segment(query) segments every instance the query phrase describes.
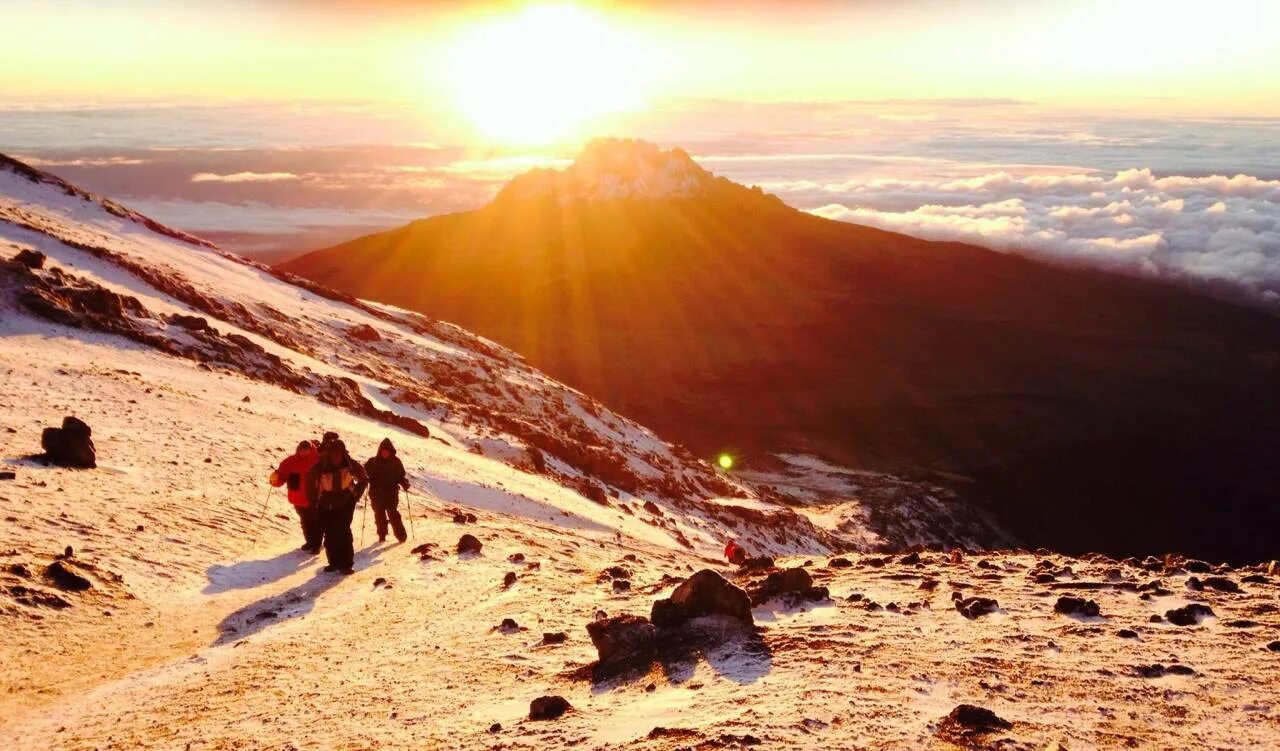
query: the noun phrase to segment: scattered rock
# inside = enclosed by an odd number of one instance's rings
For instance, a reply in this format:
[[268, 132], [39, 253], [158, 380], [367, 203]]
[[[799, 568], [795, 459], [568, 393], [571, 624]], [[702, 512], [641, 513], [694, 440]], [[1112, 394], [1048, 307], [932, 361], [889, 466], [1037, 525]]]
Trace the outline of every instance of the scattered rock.
[[813, 585], [811, 576], [804, 568], [791, 568], [770, 573], [752, 594], [751, 600], [756, 605], [778, 596], [788, 594], [800, 596], [806, 593]]
[[488, 732], [491, 734], [496, 734], [501, 732], [503, 728], [500, 723], [494, 723], [489, 727]]
[[507, 572], [504, 577], [502, 586], [505, 589], [509, 588], [515, 584], [517, 580], [517, 575], [513, 572]]
[[91, 428], [84, 422], [73, 416], [67, 416], [63, 420], [60, 428], [45, 428], [42, 434], [41, 442], [45, 458], [54, 465], [76, 468], [96, 468], [96, 452], [91, 437]]
[[773, 558], [768, 556], [759, 556], [746, 559], [740, 566], [740, 569], [745, 571], [758, 570], [766, 570], [775, 568], [775, 562]]
[[1190, 626], [1197, 625], [1202, 618], [1214, 616], [1213, 610], [1208, 606], [1201, 603], [1192, 603], [1183, 607], [1166, 611], [1165, 616], [1169, 622], [1179, 626]]
[[1241, 593], [1241, 588], [1238, 583], [1226, 577], [1220, 576], [1211, 576], [1206, 578], [1202, 581], [1203, 586], [1220, 592], [1231, 593]]
[[55, 561], [46, 567], [45, 572], [46, 576], [54, 586], [65, 591], [85, 591], [92, 588], [92, 583], [85, 577], [73, 571], [61, 561]]
[[1269, 644], [1265, 647], [1270, 651], [1275, 652], [1280, 652], [1280, 640], [1269, 642]]
[[969, 619], [972, 620], [984, 615], [994, 612], [999, 606], [996, 600], [990, 598], [980, 597], [969, 597], [956, 601], [955, 606], [956, 610]]
[[828, 566], [832, 568], [848, 568], [853, 566], [853, 564], [849, 559], [842, 557], [838, 557], [830, 560]]
[[469, 554], [479, 554], [484, 545], [474, 536], [470, 534], [463, 534], [459, 540], [456, 547], [458, 555]]
[[[725, 580], [721, 575], [709, 569], [705, 569], [696, 573], [677, 587], [669, 598], [654, 601], [651, 617], [653, 625], [663, 628], [679, 626], [689, 619], [714, 614], [724, 615], [748, 625], [754, 624], [751, 608], [751, 600], [746, 592]], [[802, 571], [807, 579], [808, 574]]]
[[563, 632], [547, 632], [543, 634], [542, 644], [547, 645], [556, 645], [565, 643], [567, 640], [567, 635]]
[[361, 342], [373, 342], [380, 341], [382, 338], [378, 331], [368, 324], [362, 324], [351, 327], [348, 331], [348, 334], [351, 339]]
[[530, 720], [551, 720], [559, 718], [572, 708], [569, 702], [561, 696], [542, 696], [532, 701], [528, 716]]
[[917, 565], [921, 563], [921, 557], [918, 552], [912, 552], [900, 558], [898, 562], [901, 565]]
[[597, 650], [600, 663], [604, 665], [615, 665], [632, 661], [649, 659], [654, 652], [658, 635], [658, 628], [644, 617], [627, 614], [613, 617], [597, 619], [587, 625], [587, 631], [593, 645]]
[[24, 248], [15, 255], [13, 260], [30, 269], [39, 269], [43, 268], [46, 258], [45, 254], [39, 251]]
[[1061, 596], [1053, 608], [1056, 613], [1067, 615], [1080, 615], [1090, 617], [1100, 617], [1100, 607], [1095, 601], [1071, 596]]
[[517, 564], [525, 562], [525, 557], [523, 553], [515, 553], [511, 555], [507, 559], [510, 563]]
[[967, 745], [975, 736], [1010, 730], [1014, 724], [1003, 719], [990, 710], [969, 704], [960, 704], [941, 721], [938, 734], [943, 737], [958, 743]]
[[12, 480], [16, 479], [16, 473], [13, 471], [0, 471], [0, 480]]
[[208, 330], [209, 326], [207, 319], [197, 316], [192, 316], [181, 314], [173, 314], [166, 317], [167, 322], [181, 328], [193, 331], [203, 331]]
[[616, 593], [625, 592], [630, 590], [632, 585], [630, 581], [623, 579], [617, 579], [612, 582], [613, 590]]
[[497, 630], [503, 633], [513, 633], [523, 630], [514, 619], [507, 617], [509, 618], [504, 618], [496, 629]]
[[1131, 639], [1135, 639], [1139, 636], [1137, 632], [1133, 630], [1129, 629], [1120, 629], [1117, 633], [1118, 638]]

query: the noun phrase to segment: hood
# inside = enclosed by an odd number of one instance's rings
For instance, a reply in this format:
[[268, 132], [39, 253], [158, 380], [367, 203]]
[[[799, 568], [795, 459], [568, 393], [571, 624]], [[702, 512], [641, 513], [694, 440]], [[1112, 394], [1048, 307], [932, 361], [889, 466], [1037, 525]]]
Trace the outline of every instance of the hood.
[[384, 448], [389, 451], [390, 456], [396, 456], [396, 450], [389, 438], [384, 438], [379, 445], [379, 456]]

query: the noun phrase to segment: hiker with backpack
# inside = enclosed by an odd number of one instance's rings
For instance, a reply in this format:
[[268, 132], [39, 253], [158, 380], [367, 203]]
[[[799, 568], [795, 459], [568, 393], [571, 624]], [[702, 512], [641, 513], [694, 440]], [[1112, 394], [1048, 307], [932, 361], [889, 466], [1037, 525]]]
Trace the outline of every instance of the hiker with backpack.
[[270, 476], [269, 481], [273, 487], [287, 486], [287, 497], [298, 515], [304, 539], [301, 549], [312, 555], [319, 554], [323, 538], [322, 530], [316, 507], [309, 501], [306, 485], [308, 475], [319, 459], [319, 454], [313, 441], [306, 440], [299, 443], [295, 453], [285, 458]]
[[376, 531], [380, 542], [385, 542], [389, 523], [398, 541], [403, 543], [407, 538], [405, 529], [398, 507], [400, 489], [409, 490], [409, 485], [403, 464], [396, 454], [396, 450], [389, 438], [384, 438], [380, 444], [376, 455], [368, 460], [364, 466], [369, 481], [369, 498], [374, 511]]
[[360, 464], [351, 458], [343, 442], [335, 438], [326, 444], [318, 462], [311, 469], [307, 478], [307, 493], [309, 502], [317, 508], [319, 521], [324, 535], [324, 546], [328, 564], [324, 570], [330, 572], [339, 571], [345, 575], [354, 573], [354, 544], [351, 525], [357, 503], [367, 487], [367, 476]]

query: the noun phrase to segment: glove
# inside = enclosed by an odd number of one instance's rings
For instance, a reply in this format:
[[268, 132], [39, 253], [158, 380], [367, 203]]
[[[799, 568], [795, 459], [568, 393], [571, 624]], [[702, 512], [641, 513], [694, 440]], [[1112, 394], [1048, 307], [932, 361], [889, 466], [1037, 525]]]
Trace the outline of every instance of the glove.
[[282, 484], [279, 479], [278, 471], [273, 470], [269, 476], [269, 484], [274, 487], [278, 487]]
[[407, 479], [403, 479], [400, 483], [401, 488], [406, 491], [409, 491], [410, 485]]

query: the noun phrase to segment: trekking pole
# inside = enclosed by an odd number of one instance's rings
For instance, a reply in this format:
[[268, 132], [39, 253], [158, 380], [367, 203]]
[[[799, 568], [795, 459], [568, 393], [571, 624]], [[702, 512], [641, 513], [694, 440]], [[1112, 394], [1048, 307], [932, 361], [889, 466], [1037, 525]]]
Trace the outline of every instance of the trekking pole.
[[258, 527], [255, 531], [251, 542], [250, 549], [256, 545], [261, 533], [260, 523], [265, 517], [269, 505], [269, 501], [273, 490], [272, 486], [268, 485], [266, 497], [264, 499], [262, 510], [257, 519], [258, 523]]
[[360, 544], [362, 549], [364, 546], [364, 537], [365, 523], [369, 501], [367, 496], [363, 501], [361, 529]]
[[410, 534], [411, 539], [416, 539], [415, 537], [412, 519], [413, 513], [410, 498], [412, 494], [410, 490], [406, 488], [406, 510], [408, 515]]

